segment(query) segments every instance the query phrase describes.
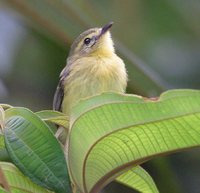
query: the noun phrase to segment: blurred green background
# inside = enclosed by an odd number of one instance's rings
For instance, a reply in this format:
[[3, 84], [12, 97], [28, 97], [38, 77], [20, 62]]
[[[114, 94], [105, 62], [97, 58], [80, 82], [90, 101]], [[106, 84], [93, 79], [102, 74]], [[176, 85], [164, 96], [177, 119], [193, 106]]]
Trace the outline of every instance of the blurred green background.
[[[110, 21], [114, 21], [112, 32], [118, 54], [125, 62], [128, 70], [129, 78], [128, 93], [134, 93], [146, 96], [157, 96], [163, 91], [174, 88], [189, 88], [200, 89], [200, 0], [194, 0], [113, 0], [92, 0], [88, 1], [80, 0], [0, 0], [0, 103], [8, 103], [12, 105], [28, 107], [35, 111], [45, 109], [51, 109], [54, 92], [58, 81], [58, 77], [60, 72], [65, 65], [65, 61], [71, 44], [74, 38], [83, 31], [91, 27], [102, 26]], [[200, 151], [197, 149], [162, 158], [156, 159], [144, 165], [156, 181], [161, 193], [200, 193]], [[116, 184], [111, 184], [106, 188], [105, 192], [134, 192]]]

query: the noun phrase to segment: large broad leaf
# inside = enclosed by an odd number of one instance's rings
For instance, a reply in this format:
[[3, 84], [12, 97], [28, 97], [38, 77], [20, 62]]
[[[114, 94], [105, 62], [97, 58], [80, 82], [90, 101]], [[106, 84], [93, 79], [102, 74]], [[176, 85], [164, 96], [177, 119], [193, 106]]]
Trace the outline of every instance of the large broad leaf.
[[0, 192], [4, 192], [21, 193], [50, 193], [50, 191], [46, 190], [43, 188], [35, 184], [27, 177], [22, 174], [16, 166], [12, 165], [14, 164], [4, 162], [0, 162], [0, 183], [4, 188], [4, 189], [0, 187]]
[[9, 108], [9, 105], [0, 104], [0, 161], [5, 161], [9, 160], [9, 157], [7, 151], [5, 147], [3, 132], [4, 124], [5, 117], [5, 113], [4, 108], [8, 108], [7, 107]]
[[6, 110], [7, 109], [14, 107], [8, 104], [0, 103], [0, 107]]
[[82, 102], [74, 108], [74, 112], [71, 121], [71, 130], [69, 138], [69, 166], [73, 180], [83, 192], [97, 192], [107, 184], [121, 174], [123, 170], [126, 170], [132, 167], [159, 155], [167, 154], [189, 148], [195, 147], [200, 145], [200, 91], [190, 90], [174, 90], [163, 93], [159, 99], [152, 100], [130, 95], [104, 94], [97, 96]]
[[44, 121], [50, 122], [58, 125], [63, 127], [67, 129], [69, 126], [69, 120], [68, 116], [60, 112], [55, 111], [51, 110], [44, 110], [42, 111], [36, 112], [35, 114], [37, 115]]
[[2, 130], [4, 126], [5, 113], [3, 108], [0, 104], [0, 134], [2, 134]]
[[5, 118], [5, 114], [4, 110], [1, 106], [0, 104], [0, 150], [4, 148], [5, 147], [4, 143], [3, 132], [4, 122]]
[[49, 129], [46, 123], [42, 121], [39, 117], [30, 111], [24, 108], [11, 108], [6, 111], [5, 132], [5, 141], [8, 152], [13, 161], [25, 175], [29, 176], [33, 181], [42, 186], [56, 192], [62, 193], [70, 192], [70, 186], [66, 163], [65, 159], [64, 154], [58, 142]]
[[121, 175], [122, 176], [117, 177], [116, 181], [129, 187], [138, 190], [139, 192], [146, 193], [158, 193], [157, 187], [156, 186], [150, 175], [142, 168], [140, 166], [136, 166], [138, 167], [135, 167], [130, 170], [129, 170]]

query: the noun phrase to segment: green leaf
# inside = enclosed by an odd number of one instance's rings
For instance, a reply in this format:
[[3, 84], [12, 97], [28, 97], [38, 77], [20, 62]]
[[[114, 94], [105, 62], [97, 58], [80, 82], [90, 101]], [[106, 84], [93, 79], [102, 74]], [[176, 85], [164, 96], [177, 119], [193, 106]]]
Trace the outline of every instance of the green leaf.
[[0, 149], [0, 161], [7, 161], [11, 162], [10, 156], [9, 155], [6, 149], [4, 148], [5, 149]]
[[146, 193], [158, 193], [157, 187], [156, 186], [152, 178], [151, 177], [142, 167], [138, 166], [129, 170], [123, 174], [116, 178], [116, 181], [129, 187], [139, 191], [139, 192]]
[[[168, 154], [190, 148], [200, 146], [200, 91], [190, 90], [172, 90], [161, 95], [159, 99], [142, 99], [141, 97], [113, 94], [104, 94], [92, 98], [80, 103], [75, 107], [70, 124], [71, 130], [69, 138], [69, 154], [68, 161], [71, 175], [73, 180], [83, 192], [97, 192], [116, 177], [121, 172], [155, 157], [161, 155]], [[108, 96], [108, 101], [105, 100]]]
[[[50, 191], [46, 190], [43, 188], [35, 184], [27, 177], [22, 174], [16, 166], [10, 163], [4, 162], [0, 162], [0, 171], [1, 183], [3, 183], [3, 185], [7, 187], [8, 190], [7, 191], [9, 191], [13, 193], [18, 193], [16, 192], [23, 193], [50, 193]], [[4, 191], [5, 193], [6, 191], [6, 190], [0, 189], [0, 192]]]
[[7, 191], [1, 187], [0, 188], [0, 192], [3, 193], [10, 193]]
[[69, 123], [68, 119], [69, 120], [68, 116], [63, 113], [51, 110], [45, 110], [41, 111], [34, 113], [38, 116], [44, 121], [50, 122], [56, 124], [65, 128], [68, 128], [69, 127]]
[[4, 144], [3, 131], [5, 119], [5, 114], [4, 110], [0, 105], [0, 149], [4, 148], [6, 146]]
[[5, 148], [4, 138], [3, 133], [5, 118], [5, 113], [3, 107], [4, 109], [5, 105], [0, 104], [0, 161], [6, 161], [10, 160], [9, 156], [6, 149]]
[[6, 110], [7, 109], [12, 108], [14, 106], [10, 106], [12, 105], [0, 103], [0, 107], [1, 107]]
[[5, 136], [5, 141], [8, 152], [13, 161], [25, 175], [29, 176], [34, 182], [44, 187], [59, 193], [70, 192], [70, 184], [67, 169], [65, 158], [62, 150], [59, 143], [50, 131], [46, 123], [42, 121], [39, 117], [29, 110], [24, 108], [11, 108], [6, 111]]
[[0, 134], [0, 150], [5, 148], [4, 138], [3, 134]]
[[0, 134], [2, 134], [2, 131], [4, 126], [5, 114], [3, 107], [0, 105]]

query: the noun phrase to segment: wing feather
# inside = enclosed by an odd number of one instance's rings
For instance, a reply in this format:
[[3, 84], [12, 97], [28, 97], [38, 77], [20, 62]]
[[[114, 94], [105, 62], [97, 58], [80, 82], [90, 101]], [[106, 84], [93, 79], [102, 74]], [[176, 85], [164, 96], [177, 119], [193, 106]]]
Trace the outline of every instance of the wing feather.
[[69, 73], [68, 67], [65, 67], [62, 71], [60, 75], [60, 79], [58, 85], [56, 89], [56, 91], [54, 95], [53, 104], [53, 110], [60, 111], [62, 111], [62, 104], [64, 96], [64, 82]]

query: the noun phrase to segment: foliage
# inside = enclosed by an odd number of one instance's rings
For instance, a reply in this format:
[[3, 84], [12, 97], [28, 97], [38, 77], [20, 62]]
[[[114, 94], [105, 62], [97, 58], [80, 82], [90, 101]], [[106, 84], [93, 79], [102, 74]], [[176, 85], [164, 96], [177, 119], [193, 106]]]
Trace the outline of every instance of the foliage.
[[[199, 137], [200, 133], [200, 91], [194, 90], [173, 90], [163, 93], [159, 98], [149, 99], [134, 95], [122, 95], [114, 93], [106, 93], [81, 101], [74, 109], [68, 125], [68, 121], [63, 122], [66, 118], [64, 114], [51, 111], [45, 111], [34, 113], [27, 109], [19, 107], [9, 107], [1, 106], [0, 111], [0, 124], [2, 129], [1, 142], [1, 149], [7, 150], [12, 162], [22, 171], [20, 172], [12, 163], [0, 162], [0, 176], [2, 187], [2, 191], [7, 192], [11, 191], [15, 193], [15, 188], [23, 192], [47, 192], [47, 189], [59, 193], [80, 191], [86, 193], [100, 192], [108, 183], [114, 180], [129, 187], [144, 193], [158, 193], [157, 188], [153, 180], [147, 172], [138, 165], [161, 155], [166, 155], [187, 149], [196, 147], [200, 145]], [[63, 150], [62, 147], [53, 135], [50, 126], [45, 123], [45, 121], [50, 121], [70, 128], [68, 143]], [[67, 163], [65, 160], [64, 151], [67, 156]], [[24, 175], [28, 176], [34, 183], [33, 183]], [[34, 184], [35, 183], [45, 188], [42, 188]], [[71, 190], [70, 180], [73, 185]]]
[[[1, 26], [0, 31], [1, 58], [0, 63], [0, 102], [7, 103], [17, 106], [24, 106], [35, 111], [43, 109], [51, 109], [53, 96], [58, 80], [59, 73], [64, 66], [67, 55], [71, 44], [74, 38], [83, 31], [91, 27], [101, 26], [110, 21], [114, 21], [114, 25], [112, 29], [112, 35], [117, 53], [125, 62], [129, 76], [128, 93], [134, 93], [145, 96], [157, 96], [164, 90], [175, 88], [186, 88], [199, 89], [200, 81], [200, 69], [199, 71], [200, 51], [199, 43], [200, 33], [199, 21], [200, 13], [200, 1], [196, 1], [164, 0], [160, 1], [154, 0], [149, 1], [141, 0], [128, 0], [124, 1], [106, 0], [95, 0], [91, 1], [79, 0], [65, 0], [61, 1], [43, 0], [2, 0], [0, 3], [0, 22]], [[159, 188], [162, 193], [176, 192], [177, 193], [199, 193], [200, 175], [200, 169], [199, 165], [200, 157], [196, 150], [173, 155], [166, 158], [158, 158], [148, 162], [143, 165], [151, 174], [156, 181]], [[123, 192], [129, 193], [131, 189], [126, 189], [122, 186], [111, 183], [117, 185], [112, 187], [108, 192], [110, 193]], [[1, 145], [5, 143], [1, 141], [0, 146], [0, 152], [2, 160], [7, 161], [10, 159], [6, 150]], [[54, 133], [56, 128], [48, 122], [49, 127]], [[3, 61], [7, 55], [8, 62]]]

